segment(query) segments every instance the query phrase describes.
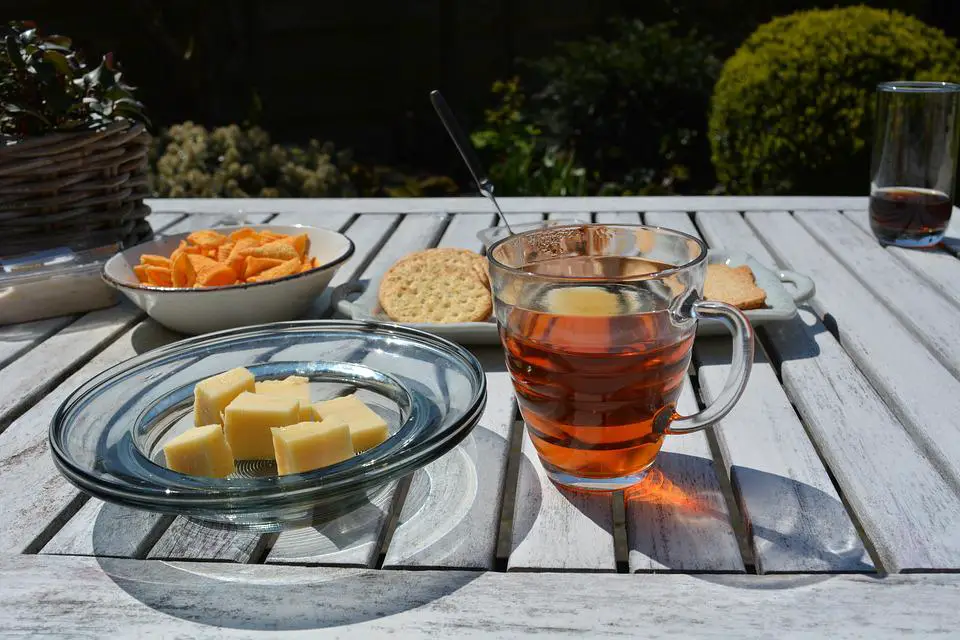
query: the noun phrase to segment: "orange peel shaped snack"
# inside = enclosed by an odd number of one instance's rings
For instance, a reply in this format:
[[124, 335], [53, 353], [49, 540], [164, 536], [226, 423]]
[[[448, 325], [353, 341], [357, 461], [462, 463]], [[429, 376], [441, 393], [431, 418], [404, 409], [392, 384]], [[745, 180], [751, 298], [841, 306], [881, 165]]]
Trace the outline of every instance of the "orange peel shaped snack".
[[309, 238], [307, 234], [287, 235], [244, 227], [225, 235], [213, 230], [201, 230], [190, 233], [169, 256], [145, 254], [140, 257], [140, 263], [132, 269], [140, 283], [156, 287], [199, 288], [261, 282], [305, 272], [321, 266], [317, 258], [309, 256]]

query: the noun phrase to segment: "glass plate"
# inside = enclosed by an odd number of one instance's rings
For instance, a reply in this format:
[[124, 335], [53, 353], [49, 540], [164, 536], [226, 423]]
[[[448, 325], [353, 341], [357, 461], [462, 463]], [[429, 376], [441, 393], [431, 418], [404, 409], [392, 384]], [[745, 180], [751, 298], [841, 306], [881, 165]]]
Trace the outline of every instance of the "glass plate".
[[[485, 376], [474, 355], [454, 343], [424, 332], [388, 323], [319, 320], [280, 323], [230, 330], [187, 339], [127, 360], [99, 374], [71, 394], [58, 410], [50, 427], [50, 445], [57, 467], [73, 484], [101, 499], [142, 509], [182, 514], [223, 524], [269, 529], [327, 519], [382, 497], [385, 485], [438, 458], [457, 444], [476, 424], [486, 404]], [[250, 369], [258, 380], [298, 375], [309, 377], [313, 402], [354, 392], [387, 420], [391, 436], [385, 443], [341, 463], [302, 474], [276, 476], [272, 462], [240, 462], [237, 474], [221, 479], [185, 475], [162, 467], [162, 444], [192, 426], [193, 385], [200, 380], [241, 365]]]

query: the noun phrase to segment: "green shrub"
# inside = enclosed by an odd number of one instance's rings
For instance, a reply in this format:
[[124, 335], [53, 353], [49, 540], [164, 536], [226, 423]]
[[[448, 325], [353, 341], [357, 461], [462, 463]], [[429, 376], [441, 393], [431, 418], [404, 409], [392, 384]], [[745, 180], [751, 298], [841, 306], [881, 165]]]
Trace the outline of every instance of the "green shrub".
[[874, 94], [877, 83], [892, 80], [960, 80], [960, 49], [940, 31], [902, 13], [859, 7], [801, 12], [769, 22], [758, 29], [725, 64], [715, 89], [710, 116], [710, 136], [716, 173], [725, 190], [735, 193], [785, 193], [830, 194], [863, 193], [868, 179], [870, 138], [873, 126]]
[[494, 83], [492, 91], [501, 97], [499, 107], [485, 111], [485, 128], [471, 134], [471, 140], [478, 150], [493, 159], [489, 169], [489, 176], [495, 187], [497, 195], [516, 196], [581, 196], [586, 194], [586, 171], [577, 165], [573, 153], [547, 141], [538, 127], [525, 121], [522, 111], [526, 100], [519, 87], [519, 80], [515, 78], [505, 82], [499, 81]]
[[491, 174], [508, 173], [522, 180], [524, 172], [546, 168], [555, 175], [566, 171], [571, 181], [579, 180], [582, 166], [584, 187], [589, 193], [643, 193], [697, 190], [714, 185], [706, 133], [706, 116], [711, 92], [719, 68], [711, 41], [693, 32], [678, 34], [671, 24], [646, 25], [638, 21], [614, 21], [612, 38], [591, 37], [582, 41], [561, 43], [556, 54], [524, 63], [520, 84], [514, 89], [520, 97], [512, 97], [497, 85], [502, 94], [499, 120], [488, 113], [486, 128], [474, 137], [515, 141], [486, 146], [495, 150], [494, 163], [510, 165], [491, 168]]

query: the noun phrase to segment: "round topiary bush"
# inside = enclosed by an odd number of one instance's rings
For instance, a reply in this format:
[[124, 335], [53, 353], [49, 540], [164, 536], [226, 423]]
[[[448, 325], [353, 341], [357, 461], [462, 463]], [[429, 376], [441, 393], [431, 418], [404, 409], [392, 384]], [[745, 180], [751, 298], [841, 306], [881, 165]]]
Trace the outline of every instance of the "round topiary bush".
[[855, 194], [867, 191], [875, 87], [880, 82], [894, 80], [960, 80], [960, 53], [955, 42], [940, 31], [900, 12], [853, 7], [841, 9], [807, 11], [776, 19], [758, 28], [725, 64], [714, 91], [709, 126], [714, 165], [719, 180], [728, 192], [747, 194], [801, 193], [806, 194]]

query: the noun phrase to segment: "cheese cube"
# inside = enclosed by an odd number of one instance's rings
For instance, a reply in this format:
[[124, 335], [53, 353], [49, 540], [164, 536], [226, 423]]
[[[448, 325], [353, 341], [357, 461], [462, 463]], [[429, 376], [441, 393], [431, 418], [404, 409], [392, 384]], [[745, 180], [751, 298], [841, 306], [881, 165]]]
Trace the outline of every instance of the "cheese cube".
[[354, 449], [357, 453], [374, 447], [385, 441], [389, 436], [388, 428], [386, 422], [376, 413], [355, 396], [351, 395], [317, 403], [311, 406], [316, 419], [324, 422], [330, 418], [335, 417], [344, 421], [349, 425]]
[[299, 403], [297, 399], [262, 395], [246, 392], [242, 392], [224, 410], [224, 433], [236, 460], [259, 459], [273, 459], [274, 453], [271, 432], [271, 428], [290, 425], [299, 422]]
[[300, 421], [311, 421], [313, 413], [310, 408], [310, 397], [309, 378], [297, 376], [290, 376], [282, 380], [271, 380], [259, 381], [255, 383], [255, 390], [257, 394], [295, 398], [300, 402]]
[[278, 474], [283, 475], [305, 472], [334, 464], [353, 457], [354, 453], [349, 427], [346, 423], [331, 418], [323, 423], [315, 422], [301, 422], [294, 425], [271, 429]]
[[222, 413], [227, 405], [241, 393], [245, 391], [253, 392], [255, 388], [254, 375], [245, 368], [239, 367], [204, 380], [194, 386], [194, 422], [195, 426], [214, 424], [222, 424]]
[[170, 440], [163, 448], [167, 467], [172, 470], [192, 475], [222, 478], [227, 476], [235, 471], [234, 457], [219, 424], [212, 424], [193, 428]]

